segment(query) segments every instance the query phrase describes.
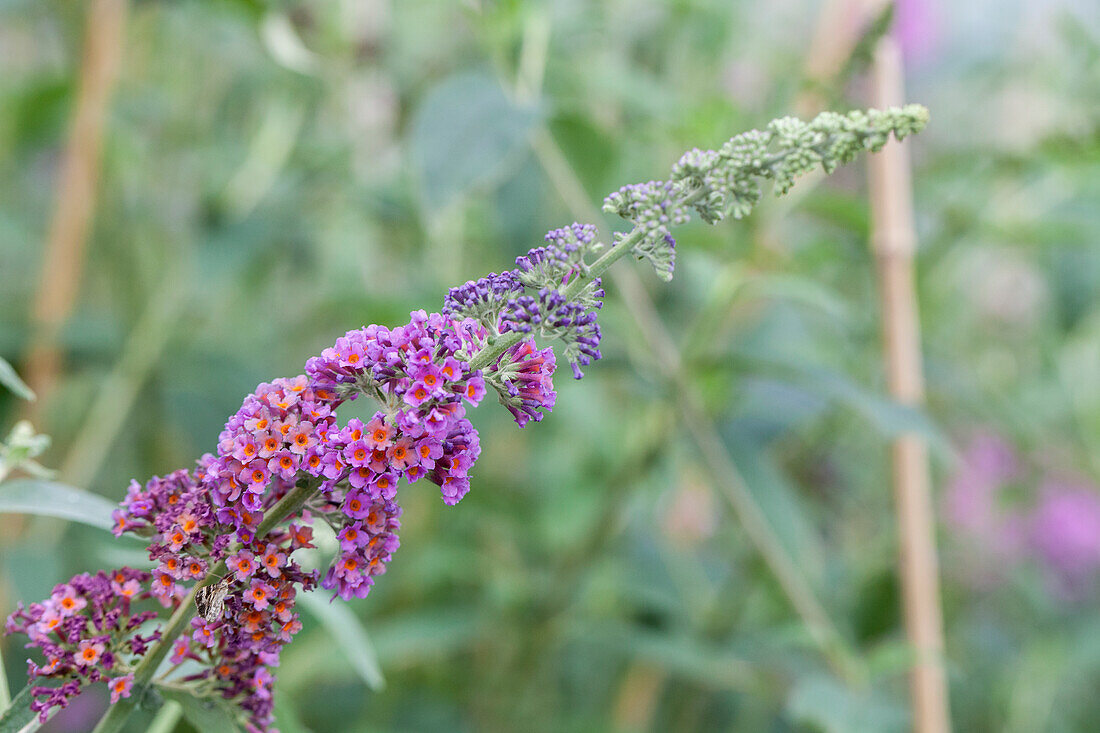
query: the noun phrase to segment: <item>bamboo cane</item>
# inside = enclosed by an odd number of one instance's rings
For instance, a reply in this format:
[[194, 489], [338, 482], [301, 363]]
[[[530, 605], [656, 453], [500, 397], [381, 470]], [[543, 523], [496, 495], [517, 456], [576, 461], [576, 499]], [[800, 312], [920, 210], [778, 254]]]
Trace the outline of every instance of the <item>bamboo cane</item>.
[[[916, 654], [910, 682], [914, 730], [918, 733], [947, 733], [950, 729], [947, 688], [943, 660], [943, 628], [927, 446], [922, 438], [912, 433], [899, 436], [891, 446], [899, 544], [899, 572], [907, 636]], [[923, 403], [924, 393], [918, 311], [914, 280], [915, 236], [907, 145], [891, 141], [879, 154], [868, 157], [872, 231], [871, 244], [876, 262], [883, 323], [885, 367], [889, 392], [899, 403], [915, 406]], [[903, 103], [904, 91], [901, 51], [893, 37], [885, 36], [876, 47], [873, 66], [874, 105], [881, 108]]]
[[25, 364], [27, 382], [39, 396], [35, 409], [43, 408], [62, 368], [58, 337], [76, 302], [85, 258], [86, 241], [94, 218], [101, 154], [109, 100], [120, 66], [127, 6], [126, 0], [93, 0], [88, 7], [74, 113], [56, 187], [56, 202], [46, 241], [39, 286], [32, 310], [33, 333]]
[[[75, 304], [84, 267], [86, 242], [94, 217], [101, 153], [110, 95], [120, 67], [127, 7], [126, 0], [95, 0], [88, 5], [74, 111], [55, 189], [55, 207], [44, 248], [39, 284], [31, 312], [32, 332], [24, 364], [27, 384], [38, 394], [38, 399], [26, 406], [26, 417], [39, 424], [61, 369], [60, 333]], [[8, 544], [21, 534], [25, 521], [24, 517], [2, 517], [0, 521], [0, 545]], [[5, 589], [0, 581], [0, 598]]]

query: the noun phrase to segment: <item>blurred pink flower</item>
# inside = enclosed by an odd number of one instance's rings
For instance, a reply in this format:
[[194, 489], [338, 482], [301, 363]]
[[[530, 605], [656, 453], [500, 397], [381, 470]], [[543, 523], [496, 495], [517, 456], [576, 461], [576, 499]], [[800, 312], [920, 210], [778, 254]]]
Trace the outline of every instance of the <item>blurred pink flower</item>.
[[997, 505], [997, 498], [1004, 484], [1016, 478], [1020, 471], [1018, 458], [1013, 448], [999, 436], [986, 432], [980, 432], [973, 437], [963, 452], [956, 471], [947, 484], [945, 502], [947, 520], [958, 528], [977, 533], [984, 533], [999, 527], [1004, 519]]
[[968, 547], [959, 560], [968, 576], [979, 585], [990, 585], [1004, 579], [1004, 573], [1020, 556], [1026, 536], [1026, 522], [1018, 513], [1005, 508], [1002, 496], [1005, 485], [1018, 478], [1021, 472], [1019, 459], [1014, 449], [1002, 438], [990, 432], [975, 433], [963, 451], [955, 472], [946, 485], [944, 497], [945, 522]]
[[944, 502], [945, 522], [965, 548], [955, 561], [972, 581], [984, 586], [999, 583], [1020, 560], [1037, 559], [1047, 572], [1046, 579], [1052, 592], [1062, 596], [1075, 597], [1087, 590], [1100, 572], [1100, 488], [1087, 482], [1045, 478], [1035, 500], [1022, 507], [1011, 505], [1005, 495], [1005, 487], [1026, 477], [1020, 457], [1004, 439], [990, 432], [979, 432], [974, 435], [961, 453], [961, 460], [945, 487]]
[[1100, 566], [1100, 493], [1095, 486], [1052, 480], [1044, 482], [1039, 502], [1030, 517], [1029, 538], [1033, 549], [1054, 574], [1062, 590], [1073, 592], [1082, 590], [1092, 580]]
[[936, 0], [897, 0], [895, 5], [894, 32], [907, 62], [918, 66], [931, 58], [937, 50], [941, 36], [939, 4]]

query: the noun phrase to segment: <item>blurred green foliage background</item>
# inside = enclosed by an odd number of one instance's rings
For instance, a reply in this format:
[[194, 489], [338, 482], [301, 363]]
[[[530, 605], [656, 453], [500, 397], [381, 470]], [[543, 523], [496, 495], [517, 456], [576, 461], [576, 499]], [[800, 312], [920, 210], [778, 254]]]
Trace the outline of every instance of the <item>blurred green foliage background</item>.
[[[926, 416], [900, 408], [885, 396], [874, 266], [869, 250], [865, 165], [856, 163], [738, 222], [682, 229], [676, 279], [667, 287], [637, 266], [745, 483], [872, 680], [867, 689], [850, 689], [834, 675], [720, 496], [677, 415], [678, 392], [661, 377], [634, 320], [612, 288], [604, 312], [603, 358], [580, 384], [560, 373], [557, 410], [521, 432], [492, 405], [472, 415], [485, 447], [469, 497], [452, 509], [422, 483], [404, 491], [402, 547], [369, 599], [350, 604], [371, 637], [387, 685], [371, 692], [344, 653], [347, 639], [311, 618], [279, 667], [280, 727], [294, 731], [898, 731], [909, 725], [888, 452], [889, 438], [915, 426], [932, 441], [954, 724], [962, 731], [1090, 731], [1100, 715], [1100, 631], [1095, 583], [1100, 556], [1100, 20], [1093, 3], [905, 0], [894, 18], [907, 60], [908, 98], [931, 108], [933, 124], [912, 143], [919, 245], [918, 268], [929, 405]], [[299, 373], [306, 359], [362, 323], [400, 324], [412, 308], [438, 309], [448, 287], [501, 268], [620, 185], [663, 176], [685, 148], [716, 146], [733, 134], [795, 111], [799, 95], [814, 90], [835, 110], [867, 106], [866, 58], [853, 58], [839, 79], [809, 82], [804, 65], [823, 7], [807, 0], [728, 2], [322, 0], [283, 2], [142, 0], [129, 6], [122, 68], [109, 108], [93, 225], [75, 307], [62, 333], [63, 377], [37, 408], [36, 427], [54, 438], [45, 465], [65, 468], [61, 478], [116, 500], [130, 481], [192, 465], [256, 382]], [[0, 12], [0, 355], [22, 368], [64, 143], [82, 62], [85, 4], [47, 0], [3, 0]], [[0, 545], [0, 613], [41, 596], [75, 572], [134, 562], [135, 548], [93, 529], [38, 520], [7, 524]], [[92, 696], [52, 723], [52, 730], [88, 730], [103, 701]], [[12, 637], [2, 643], [12, 687], [23, 686], [22, 649]], [[27, 408], [7, 392], [0, 397], [3, 431]]]

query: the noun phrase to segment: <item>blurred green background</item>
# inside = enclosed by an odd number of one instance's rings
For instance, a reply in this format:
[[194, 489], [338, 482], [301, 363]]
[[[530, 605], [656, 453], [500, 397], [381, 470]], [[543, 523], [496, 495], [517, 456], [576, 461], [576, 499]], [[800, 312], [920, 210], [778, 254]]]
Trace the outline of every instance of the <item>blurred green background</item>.
[[[521, 432], [493, 405], [473, 413], [484, 447], [469, 497], [452, 509], [422, 483], [403, 491], [402, 548], [368, 599], [349, 604], [372, 639], [386, 687], [371, 691], [345, 654], [346, 637], [310, 617], [278, 668], [279, 726], [294, 731], [895, 731], [907, 729], [906, 649], [899, 612], [889, 439], [917, 427], [932, 443], [953, 719], [958, 731], [1093, 731], [1100, 716], [1100, 620], [1096, 609], [1100, 538], [1100, 17], [1094, 2], [903, 0], [893, 20], [906, 57], [908, 99], [930, 107], [933, 123], [911, 145], [919, 242], [918, 280], [929, 403], [926, 415], [901, 408], [886, 397], [863, 161], [734, 222], [682, 229], [676, 279], [667, 287], [636, 266], [748, 488], [871, 681], [861, 689], [838, 680], [716, 488], [677, 413], [678, 390], [662, 378], [634, 319], [613, 287], [603, 312], [603, 357], [579, 384], [560, 373], [556, 412]], [[367, 323], [400, 324], [412, 308], [438, 309], [447, 287], [498, 270], [623, 184], [663, 177], [681, 153], [798, 111], [812, 92], [833, 110], [869, 106], [866, 42], [827, 79], [809, 79], [806, 59], [823, 24], [869, 29], [847, 3], [581, 0], [246, 2], [132, 1], [123, 36], [123, 65], [110, 97], [93, 218], [74, 306], [61, 332], [61, 376], [35, 407], [35, 427], [54, 438], [43, 464], [63, 468], [62, 479], [117, 500], [129, 481], [191, 465], [258, 381], [300, 373], [303, 363], [347, 330]], [[61, 159], [83, 64], [86, 5], [58, 0], [2, 0], [0, 17], [0, 355], [24, 372]], [[72, 573], [133, 562], [134, 547], [90, 528], [8, 518], [0, 544], [0, 613], [42, 596]], [[91, 694], [50, 724], [53, 730], [87, 731], [104, 701]], [[2, 640], [12, 687], [25, 681], [19, 639]], [[28, 408], [7, 392], [0, 395], [0, 430], [6, 431]]]

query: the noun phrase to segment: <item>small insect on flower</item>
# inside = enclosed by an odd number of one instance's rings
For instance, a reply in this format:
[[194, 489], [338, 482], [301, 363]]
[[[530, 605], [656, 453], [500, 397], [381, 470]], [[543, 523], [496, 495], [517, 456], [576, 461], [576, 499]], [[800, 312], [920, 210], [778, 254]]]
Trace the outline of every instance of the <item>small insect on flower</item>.
[[205, 620], [210, 623], [220, 620], [224, 610], [224, 601], [229, 589], [229, 578], [222, 578], [218, 583], [205, 586], [198, 589], [195, 598], [195, 604], [199, 615]]

